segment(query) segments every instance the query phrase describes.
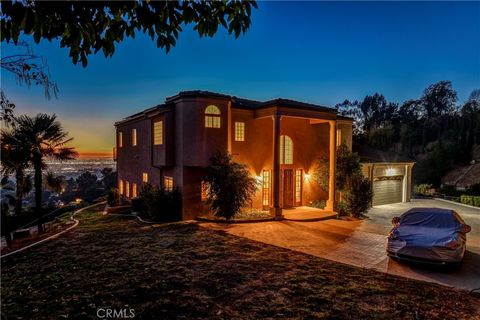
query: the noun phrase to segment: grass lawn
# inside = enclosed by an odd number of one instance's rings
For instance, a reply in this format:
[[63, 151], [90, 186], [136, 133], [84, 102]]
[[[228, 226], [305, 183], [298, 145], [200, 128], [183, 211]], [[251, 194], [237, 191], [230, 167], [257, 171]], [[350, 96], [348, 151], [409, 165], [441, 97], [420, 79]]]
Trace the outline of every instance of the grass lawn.
[[263, 244], [217, 231], [205, 229], [194, 223], [144, 226], [131, 219], [101, 216], [97, 212], [88, 211], [78, 215], [82, 223], [75, 230], [54, 241], [2, 260], [2, 278], [1, 307], [2, 319], [21, 317], [25, 319], [40, 318], [60, 319], [65, 318], [96, 318], [97, 308], [133, 308], [137, 318], [155, 319], [176, 318], [188, 319], [197, 318], [251, 319], [268, 318], [387, 319], [480, 319], [480, 296], [436, 285], [402, 278], [344, 265], [300, 253]]

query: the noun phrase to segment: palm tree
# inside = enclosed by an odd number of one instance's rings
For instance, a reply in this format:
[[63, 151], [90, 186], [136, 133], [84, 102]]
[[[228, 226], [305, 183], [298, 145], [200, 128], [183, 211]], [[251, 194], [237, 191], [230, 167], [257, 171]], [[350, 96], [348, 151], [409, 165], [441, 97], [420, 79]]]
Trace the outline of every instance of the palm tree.
[[15, 201], [15, 215], [18, 216], [21, 214], [23, 197], [31, 191], [31, 181], [29, 176], [25, 176], [25, 171], [29, 165], [30, 155], [29, 150], [26, 145], [22, 142], [21, 137], [16, 129], [6, 131], [2, 131], [0, 136], [1, 152], [1, 163], [2, 165], [1, 172], [4, 177], [7, 177], [14, 173], [15, 177], [16, 183]]
[[18, 117], [16, 129], [19, 133], [22, 141], [29, 149], [30, 159], [34, 169], [35, 205], [35, 211], [38, 218], [38, 233], [43, 232], [42, 223], [42, 171], [47, 168], [46, 159], [53, 158], [60, 161], [73, 159], [78, 155], [74, 148], [65, 146], [69, 142], [74, 138], [68, 138], [68, 132], [65, 131], [60, 123], [56, 119], [56, 115], [38, 114], [34, 117], [23, 115]]

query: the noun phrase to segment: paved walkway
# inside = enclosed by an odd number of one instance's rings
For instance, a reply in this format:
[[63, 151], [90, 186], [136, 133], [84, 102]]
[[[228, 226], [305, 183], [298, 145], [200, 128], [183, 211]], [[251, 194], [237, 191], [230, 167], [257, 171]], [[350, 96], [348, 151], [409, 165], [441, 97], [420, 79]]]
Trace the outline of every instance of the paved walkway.
[[296, 207], [288, 209], [283, 209], [282, 211], [283, 215], [286, 220], [295, 221], [319, 221], [329, 219], [333, 219], [337, 216], [335, 212], [304, 206]]
[[[414, 200], [413, 202], [374, 207], [369, 213], [369, 219], [357, 221], [329, 220], [314, 222], [304, 222], [288, 221], [225, 225], [206, 223], [201, 225], [207, 227], [226, 231], [232, 234], [273, 245], [352, 265], [416, 279], [467, 289], [480, 288], [480, 210], [468, 208], [435, 200]], [[472, 228], [472, 232], [468, 236], [466, 256], [460, 270], [444, 271], [427, 267], [421, 267], [395, 261], [388, 258], [385, 251], [387, 239], [386, 235], [391, 227], [390, 222], [393, 216], [397, 216], [412, 207], [437, 207], [452, 208], [456, 210]]]

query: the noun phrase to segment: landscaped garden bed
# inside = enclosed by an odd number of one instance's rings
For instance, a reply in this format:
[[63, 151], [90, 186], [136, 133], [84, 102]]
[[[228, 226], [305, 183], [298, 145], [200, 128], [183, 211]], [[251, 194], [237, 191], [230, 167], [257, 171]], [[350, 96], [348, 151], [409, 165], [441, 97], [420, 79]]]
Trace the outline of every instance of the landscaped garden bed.
[[225, 222], [233, 222], [231, 223], [240, 222], [251, 222], [266, 221], [270, 221], [274, 220], [274, 218], [269, 211], [251, 210], [247, 210], [236, 213], [232, 219], [228, 220], [223, 217], [217, 216], [213, 214], [207, 214], [199, 216], [198, 220], [204, 221]]
[[99, 211], [86, 211], [77, 215], [81, 222], [77, 228], [55, 240], [2, 260], [2, 318], [76, 318], [80, 319], [97, 318], [97, 308], [134, 309], [136, 319], [208, 318], [225, 319], [294, 318], [365, 319], [480, 319], [479, 295], [442, 286], [357, 268], [205, 228], [194, 222], [184, 222], [146, 226], [127, 218], [104, 215]]

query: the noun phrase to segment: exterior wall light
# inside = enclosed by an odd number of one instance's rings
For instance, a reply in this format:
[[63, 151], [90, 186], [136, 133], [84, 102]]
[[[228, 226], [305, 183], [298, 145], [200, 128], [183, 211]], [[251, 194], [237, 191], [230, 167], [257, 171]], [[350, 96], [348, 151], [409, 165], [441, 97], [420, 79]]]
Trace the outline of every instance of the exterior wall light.
[[304, 176], [304, 180], [309, 181], [311, 177], [311, 175], [307, 173], [305, 173]]
[[386, 168], [386, 176], [394, 176], [396, 173], [396, 169], [392, 168], [388, 168], [387, 170]]

